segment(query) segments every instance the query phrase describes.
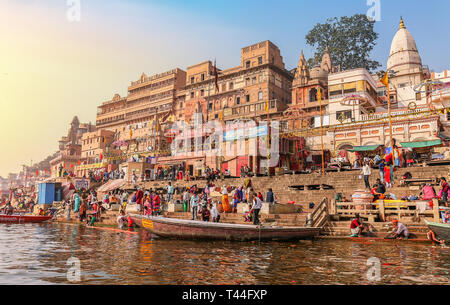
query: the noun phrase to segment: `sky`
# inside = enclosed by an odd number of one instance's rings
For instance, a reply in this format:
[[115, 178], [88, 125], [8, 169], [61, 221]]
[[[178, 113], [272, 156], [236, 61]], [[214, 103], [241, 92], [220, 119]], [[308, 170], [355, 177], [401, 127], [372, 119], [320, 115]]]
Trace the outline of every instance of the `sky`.
[[[240, 65], [240, 48], [269, 39], [280, 48], [287, 69], [296, 68], [302, 48], [307, 58], [312, 56], [314, 50], [304, 42], [307, 32], [317, 24], [325, 22], [327, 18], [364, 13], [379, 3], [380, 7], [380, 20], [375, 23], [375, 30], [380, 35], [371, 57], [386, 66], [391, 41], [398, 28], [400, 16], [404, 19], [407, 28], [416, 40], [423, 63], [437, 72], [450, 68], [448, 24], [449, 0], [420, 1], [416, 0], [323, 0], [319, 1], [295, 0], [226, 0], [146, 0], [0, 0], [0, 176], [5, 176], [10, 172], [18, 172], [23, 164], [39, 162], [58, 149], [58, 140], [67, 133], [72, 118], [77, 115], [81, 122], [95, 122], [97, 106], [113, 97], [116, 92], [125, 97], [130, 82], [138, 79], [143, 72], [150, 76], [178, 67], [183, 69], [203, 61], [216, 59], [219, 68], [226, 69]], [[79, 15], [75, 14], [78, 1], [80, 5]]]

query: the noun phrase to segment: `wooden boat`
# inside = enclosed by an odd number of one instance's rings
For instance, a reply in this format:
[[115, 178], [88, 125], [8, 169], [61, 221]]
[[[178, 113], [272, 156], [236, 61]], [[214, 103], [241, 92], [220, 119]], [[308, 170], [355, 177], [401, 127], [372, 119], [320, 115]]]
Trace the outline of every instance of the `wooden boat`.
[[442, 223], [430, 222], [426, 220], [424, 220], [426, 224], [435, 234], [439, 239], [444, 240], [447, 242], [450, 242], [450, 224], [446, 223]]
[[198, 221], [160, 217], [156, 217], [133, 214], [129, 215], [137, 225], [159, 236], [163, 237], [185, 239], [227, 240], [240, 241], [263, 240], [284, 240], [307, 239], [318, 235], [322, 228], [306, 227], [270, 227], [241, 224], [219, 223]]
[[51, 216], [45, 216], [25, 215], [16, 214], [10, 215], [0, 214], [0, 223], [14, 223], [18, 224], [27, 223], [38, 223], [46, 221], [51, 219], [53, 217]]

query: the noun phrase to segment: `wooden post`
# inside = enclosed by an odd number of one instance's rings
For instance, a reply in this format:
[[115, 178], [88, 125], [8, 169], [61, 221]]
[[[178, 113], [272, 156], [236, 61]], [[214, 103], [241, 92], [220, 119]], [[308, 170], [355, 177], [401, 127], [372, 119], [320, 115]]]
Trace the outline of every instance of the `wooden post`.
[[379, 214], [380, 220], [384, 222], [385, 220], [385, 211], [384, 200], [380, 200], [379, 203]]
[[397, 207], [397, 218], [400, 222], [400, 203], [396, 203]]
[[433, 218], [434, 222], [439, 222], [440, 217], [439, 212], [439, 203], [437, 199], [433, 199]]
[[337, 214], [337, 207], [336, 200], [333, 199], [331, 202], [330, 207], [330, 214], [333, 215]]

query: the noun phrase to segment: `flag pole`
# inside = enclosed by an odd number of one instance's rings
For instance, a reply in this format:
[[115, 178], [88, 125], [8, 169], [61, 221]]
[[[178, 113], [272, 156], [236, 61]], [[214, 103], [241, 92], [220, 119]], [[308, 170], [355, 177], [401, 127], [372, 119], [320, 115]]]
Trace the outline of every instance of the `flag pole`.
[[[392, 119], [391, 106], [390, 91], [389, 84], [389, 80], [387, 77], [387, 84], [388, 102], [388, 110], [389, 116], [390, 134], [390, 139], [391, 145], [392, 159], [393, 167], [395, 167], [395, 158], [394, 149], [393, 136]], [[388, 73], [387, 71], [386, 73]]]
[[326, 174], [325, 173], [324, 162], [324, 154], [323, 135], [323, 128], [322, 109], [322, 94], [319, 87], [318, 93], [320, 112], [320, 123], [321, 127], [320, 131], [321, 135], [321, 149], [322, 167], [322, 175]]

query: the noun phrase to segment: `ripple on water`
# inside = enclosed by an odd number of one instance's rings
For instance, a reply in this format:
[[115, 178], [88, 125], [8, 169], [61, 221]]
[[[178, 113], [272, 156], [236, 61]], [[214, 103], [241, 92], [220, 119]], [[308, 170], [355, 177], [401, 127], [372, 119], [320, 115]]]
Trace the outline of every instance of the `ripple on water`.
[[81, 269], [81, 283], [89, 284], [295, 284], [373, 284], [364, 278], [368, 270], [367, 259], [373, 257], [379, 258], [381, 263], [381, 280], [378, 284], [450, 284], [450, 266], [449, 249], [416, 244], [362, 243], [347, 241], [318, 240], [314, 241], [301, 241], [293, 243], [280, 243], [274, 242], [260, 243], [202, 242], [168, 240], [153, 238], [145, 231], [135, 235], [75, 226], [49, 223], [51, 224], [0, 225], [0, 284], [70, 284], [67, 279], [68, 269], [67, 260], [72, 257], [79, 258]]

